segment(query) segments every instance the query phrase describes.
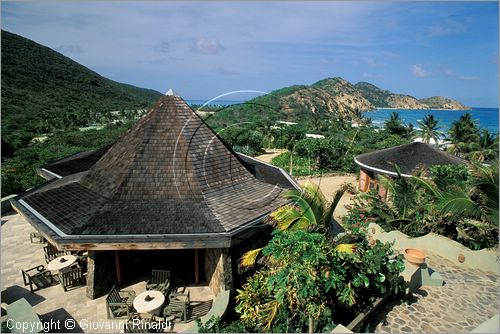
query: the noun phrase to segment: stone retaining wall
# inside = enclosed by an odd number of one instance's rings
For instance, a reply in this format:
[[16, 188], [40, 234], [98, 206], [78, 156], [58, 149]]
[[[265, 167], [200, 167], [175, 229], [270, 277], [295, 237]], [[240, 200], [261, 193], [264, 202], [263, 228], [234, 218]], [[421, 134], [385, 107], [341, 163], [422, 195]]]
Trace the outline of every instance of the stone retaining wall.
[[430, 233], [420, 237], [412, 238], [399, 231], [394, 231], [386, 232], [377, 224], [371, 223], [368, 228], [369, 236], [384, 242], [394, 242], [394, 248], [400, 250], [411, 247], [420, 249], [424, 251], [428, 250], [438, 254], [448, 259], [457, 265], [499, 274], [499, 254], [498, 249], [484, 249], [475, 251], [468, 248], [455, 241], [440, 235], [434, 233]]

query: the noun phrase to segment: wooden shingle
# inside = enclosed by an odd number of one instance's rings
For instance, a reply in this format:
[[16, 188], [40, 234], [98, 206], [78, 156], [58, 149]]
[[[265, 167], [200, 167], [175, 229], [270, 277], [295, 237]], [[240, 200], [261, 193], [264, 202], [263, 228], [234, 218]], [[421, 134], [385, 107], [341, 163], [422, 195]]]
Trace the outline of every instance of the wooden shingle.
[[[65, 235], [59, 235], [61, 241], [67, 236], [91, 237], [94, 241], [104, 237], [133, 235], [150, 237], [155, 234], [170, 235], [195, 235], [215, 233], [227, 234], [250, 222], [259, 219], [287, 202], [282, 198], [283, 191], [295, 185], [278, 169], [260, 164], [246, 156], [245, 161], [223, 143], [180, 97], [172, 95], [162, 97], [150, 111], [139, 120], [137, 124], [111, 146], [94, 152], [80, 154], [45, 165], [44, 170], [62, 178], [19, 196], [16, 200], [16, 204], [40, 219], [36, 223], [41, 224], [44, 219], [54, 226]], [[273, 182], [273, 174], [277, 181]], [[258, 170], [259, 178], [255, 175]]]

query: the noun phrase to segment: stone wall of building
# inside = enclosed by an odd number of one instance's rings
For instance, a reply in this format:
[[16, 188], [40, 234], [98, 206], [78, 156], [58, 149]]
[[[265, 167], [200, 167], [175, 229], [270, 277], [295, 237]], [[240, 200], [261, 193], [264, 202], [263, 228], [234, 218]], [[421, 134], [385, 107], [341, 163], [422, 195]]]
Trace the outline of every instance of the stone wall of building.
[[116, 281], [116, 268], [114, 252], [110, 251], [89, 251], [87, 269], [87, 298], [94, 299], [107, 294], [109, 292]]
[[230, 251], [227, 247], [222, 249], [205, 249], [205, 276], [213, 293], [216, 295], [223, 290], [228, 290], [232, 289], [233, 280], [232, 277], [232, 264]]

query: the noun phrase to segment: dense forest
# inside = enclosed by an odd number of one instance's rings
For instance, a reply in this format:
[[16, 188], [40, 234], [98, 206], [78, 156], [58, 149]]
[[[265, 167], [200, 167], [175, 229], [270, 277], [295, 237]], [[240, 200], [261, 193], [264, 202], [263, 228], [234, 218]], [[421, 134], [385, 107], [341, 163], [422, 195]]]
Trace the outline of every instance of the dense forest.
[[2, 158], [12, 156], [15, 151], [26, 146], [34, 136], [73, 126], [85, 126], [109, 116], [110, 111], [129, 109], [140, 109], [148, 107], [162, 95], [158, 92], [116, 82], [105, 78], [59, 53], [49, 48], [12, 33], [2, 30], [1, 37], [1, 58], [2, 152]]

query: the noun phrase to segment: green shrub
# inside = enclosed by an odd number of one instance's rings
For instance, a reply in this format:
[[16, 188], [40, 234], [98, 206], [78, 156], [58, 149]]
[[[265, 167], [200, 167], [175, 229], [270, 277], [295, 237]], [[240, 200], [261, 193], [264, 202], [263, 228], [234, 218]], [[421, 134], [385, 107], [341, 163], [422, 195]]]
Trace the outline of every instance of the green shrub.
[[1, 326], [1, 333], [11, 333], [11, 331], [7, 325], [7, 321], [2, 321]]
[[238, 320], [233, 321], [229, 322], [223, 320], [219, 317], [212, 316], [206, 323], [202, 323], [200, 319], [197, 319], [196, 322], [198, 326], [198, 333], [237, 333], [254, 332], [255, 330], [247, 327], [242, 321]]
[[432, 179], [440, 189], [444, 190], [452, 186], [463, 187], [470, 179], [470, 173], [465, 165], [439, 165], [430, 167], [430, 175]]
[[350, 321], [346, 317], [354, 317], [369, 304], [388, 291], [400, 291], [401, 287], [400, 273], [404, 268], [401, 255], [396, 256], [394, 261], [389, 260], [393, 253], [390, 244], [383, 244], [378, 241], [370, 246], [364, 236], [357, 236], [353, 252], [342, 251], [334, 246], [324, 234], [300, 231], [274, 232], [272, 241], [261, 251], [267, 260], [267, 265], [252, 276], [238, 293], [236, 311], [241, 314], [241, 320], [250, 328], [256, 328], [260, 331], [287, 332], [306, 332], [312, 320], [315, 331], [320, 331], [334, 323]]
[[[311, 175], [320, 174], [325, 171], [316, 169], [314, 165], [311, 164], [311, 159], [298, 156], [294, 153], [292, 163], [292, 176], [304, 176]], [[283, 168], [286, 172], [290, 172], [290, 162], [291, 158], [290, 156], [290, 152], [287, 151], [273, 158], [271, 162], [274, 165]]]
[[12, 194], [18, 194], [28, 189], [43, 183], [44, 179], [37, 175], [36, 168], [41, 166], [51, 161], [59, 159], [79, 152], [90, 151], [103, 147], [113, 142], [127, 130], [131, 127], [131, 123], [127, 123], [120, 127], [113, 126], [98, 130], [80, 131], [76, 130], [68, 131], [61, 131], [49, 136], [47, 140], [43, 142], [30, 143], [27, 147], [16, 151], [12, 157], [4, 160], [1, 171], [2, 175], [2, 197]]

